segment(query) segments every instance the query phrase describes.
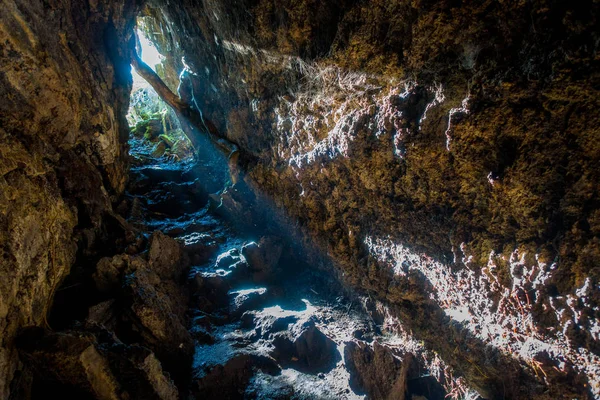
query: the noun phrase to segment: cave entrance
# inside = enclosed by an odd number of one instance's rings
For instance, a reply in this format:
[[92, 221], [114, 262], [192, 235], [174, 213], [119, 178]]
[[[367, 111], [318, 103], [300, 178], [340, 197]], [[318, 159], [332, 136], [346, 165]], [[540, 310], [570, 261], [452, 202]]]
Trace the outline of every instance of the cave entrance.
[[215, 123], [204, 117], [196, 102], [196, 96], [203, 96], [201, 92], [194, 93], [194, 80], [197, 76], [187, 64], [183, 62], [183, 55], [175, 50], [180, 48], [175, 33], [163, 17], [161, 11], [156, 9], [144, 9], [137, 18], [136, 35], [136, 49], [131, 56], [133, 83], [127, 119], [130, 127], [129, 146], [130, 159], [134, 168], [153, 165], [162, 169], [183, 168], [194, 170], [196, 175], [201, 178], [204, 189], [209, 193], [214, 193], [235, 182], [235, 175], [230, 167], [235, 164], [239, 155], [238, 146], [228, 140], [225, 132], [220, 132]]
[[[165, 102], [148, 81], [138, 74], [132, 65], [133, 85], [127, 119], [130, 128], [129, 147], [133, 164], [144, 163], [150, 159], [165, 163], [173, 163], [190, 161], [194, 160], [194, 150], [192, 144], [182, 129], [182, 124], [176, 112]], [[147, 20], [151, 17], [138, 17], [137, 21], [136, 38], [137, 53], [143, 62], [162, 79], [166, 80], [164, 74], [165, 68], [164, 64], [165, 57], [158, 51], [158, 47], [153, 38], [146, 34], [152, 29]], [[161, 35], [157, 31], [156, 35]]]

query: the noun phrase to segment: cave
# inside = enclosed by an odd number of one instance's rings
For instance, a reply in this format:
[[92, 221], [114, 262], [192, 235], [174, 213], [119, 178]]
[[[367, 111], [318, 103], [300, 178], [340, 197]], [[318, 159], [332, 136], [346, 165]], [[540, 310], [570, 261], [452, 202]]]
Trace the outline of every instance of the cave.
[[595, 0], [539, 0], [517, 1], [473, 0], [129, 0], [2, 0], [0, 18], [0, 399], [76, 398], [81, 399], [395, 399], [399, 400], [600, 399], [600, 3]]

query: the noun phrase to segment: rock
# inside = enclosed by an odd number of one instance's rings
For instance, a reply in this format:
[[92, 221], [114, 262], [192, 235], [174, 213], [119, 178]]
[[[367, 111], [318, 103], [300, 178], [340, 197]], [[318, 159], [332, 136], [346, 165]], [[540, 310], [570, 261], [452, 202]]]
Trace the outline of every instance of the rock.
[[151, 153], [152, 157], [159, 158], [163, 156], [164, 156], [165, 152], [166, 151], [168, 146], [163, 141], [159, 141], [154, 147]]
[[[186, 79], [204, 117], [238, 144], [246, 176], [222, 197], [222, 207], [249, 224], [272, 222], [252, 217], [254, 205], [230, 193], [246, 181], [289, 215], [306, 237], [327, 251], [348, 285], [390, 302], [409, 332], [417, 332], [469, 381], [489, 393], [517, 397], [580, 398], [589, 395], [599, 397], [597, 372], [579, 361], [598, 353], [596, 318], [600, 300], [596, 291], [589, 300], [577, 295], [574, 307], [567, 303], [585, 286], [598, 287], [600, 252], [598, 113], [598, 1], [586, 0], [576, 2], [536, 0], [510, 2], [373, 0], [368, 7], [358, 1], [323, 1], [307, 16], [315, 1], [297, 0], [281, 19], [271, 2], [227, 2], [227, 12], [206, 12], [198, 2], [154, 0], [156, 25], [164, 28], [162, 48], [171, 49], [162, 68], [179, 72], [183, 56], [195, 70]], [[0, 398], [8, 398], [19, 381], [12, 339], [23, 325], [42, 325], [58, 288], [78, 255], [94, 257], [112, 238], [113, 228], [105, 221], [113, 202], [123, 193], [127, 167], [127, 128], [124, 123], [131, 86], [129, 67], [130, 42], [142, 1], [91, 0], [71, 1], [13, 0], [3, 2], [0, 17], [2, 71], [0, 85], [0, 161], [0, 331], [3, 339], [0, 351]], [[437, 277], [448, 272], [448, 282], [497, 263], [480, 277], [489, 278], [474, 295], [492, 306], [472, 308], [477, 318], [493, 313], [499, 320], [496, 338], [474, 334], [466, 338], [424, 288], [425, 276], [393, 274], [388, 266], [403, 250], [414, 252], [400, 258], [423, 258], [423, 268]], [[536, 332], [568, 332], [565, 340], [549, 334], [543, 345], [566, 350], [555, 358], [578, 368], [567, 383], [545, 372], [541, 390], [527, 363], [509, 351], [505, 362], [487, 349], [504, 336], [540, 336]], [[500, 295], [523, 283], [521, 294], [530, 292], [532, 276], [557, 280], [551, 296], [540, 289], [527, 307], [509, 307], [504, 315], [495, 309]], [[221, 40], [234, 29], [237, 42], [270, 51], [268, 57], [236, 45], [245, 62], [233, 62]], [[467, 302], [476, 291], [468, 285], [435, 285], [441, 296]], [[525, 323], [504, 329], [510, 320], [536, 320], [533, 330]], [[516, 268], [532, 272], [526, 276], [511, 276]], [[522, 265], [516, 267], [509, 253], [514, 250]], [[564, 319], [554, 317], [552, 309], [565, 310]], [[453, 351], [459, 341], [472, 351]], [[311, 61], [297, 67], [297, 58]]]
[[114, 340], [109, 334], [107, 342], [99, 343], [93, 333], [81, 331], [72, 331], [57, 333], [44, 332], [40, 329], [31, 329], [23, 333], [18, 341], [21, 353], [30, 365], [35, 366], [34, 371], [44, 371], [42, 375], [36, 375], [36, 379], [66, 388], [73, 388], [94, 398], [104, 400], [137, 399], [178, 400], [178, 391], [172, 381], [163, 373], [161, 365], [150, 350], [137, 346], [128, 346]]
[[111, 365], [116, 371], [117, 376], [124, 382], [122, 386], [127, 388], [125, 393], [121, 394], [120, 400], [128, 396], [132, 399], [139, 399], [176, 400], [180, 399], [177, 388], [169, 376], [164, 372], [160, 362], [150, 350], [144, 347], [135, 345], [128, 346], [122, 345], [113, 345], [107, 355]]
[[135, 242], [126, 247], [125, 252], [126, 254], [133, 255], [137, 254], [141, 252], [145, 249], [147, 243], [147, 239], [144, 235], [140, 235], [136, 238]]
[[[227, 273], [223, 270], [221, 273], [205, 272], [198, 272], [194, 275], [192, 288], [194, 289], [194, 296], [208, 300], [211, 305], [220, 306], [224, 306], [228, 304], [228, 293], [231, 288], [231, 285], [229, 281], [226, 277]], [[209, 311], [211, 310], [205, 309], [202, 311]]]
[[260, 239], [259, 243], [252, 242], [244, 245], [241, 252], [253, 272], [255, 281], [263, 281], [273, 276], [282, 253], [282, 246], [280, 240], [274, 237], [264, 237]]
[[181, 241], [183, 242], [183, 249], [190, 258], [193, 265], [201, 265], [208, 261], [211, 256], [218, 250], [218, 244], [210, 234], [195, 232], [181, 237]]
[[176, 301], [176, 295], [177, 285], [171, 282], [174, 286], [173, 291], [161, 284], [160, 277], [152, 271], [146, 270], [139, 270], [125, 277], [125, 289], [129, 306], [123, 311], [131, 326], [131, 330], [139, 337], [138, 342], [142, 343], [152, 349], [164, 365], [165, 369], [173, 374], [174, 380], [183, 379], [189, 369], [193, 352], [193, 341], [185, 325], [185, 306], [182, 305], [182, 301]]
[[98, 255], [98, 249], [107, 249], [116, 242], [114, 232], [103, 218], [111, 212], [111, 195], [120, 196], [125, 189], [127, 154], [125, 147], [127, 127], [123, 117], [126, 113], [129, 93], [127, 80], [118, 78], [119, 72], [128, 67], [126, 60], [110, 55], [128, 51], [128, 41], [117, 39], [133, 33], [133, 25], [126, 22], [135, 19], [136, 7], [132, 4], [124, 6], [116, 1], [48, 4], [38, 0], [28, 1], [17, 0], [2, 4], [0, 16], [2, 73], [0, 98], [12, 100], [0, 103], [0, 260], [0, 329], [2, 336], [0, 347], [0, 398], [10, 398], [12, 389], [17, 390], [25, 381], [13, 343], [17, 332], [25, 326], [43, 324], [61, 283], [69, 273], [78, 254]]
[[270, 339], [274, 333], [288, 330], [290, 324], [294, 324], [298, 321], [298, 317], [294, 312], [290, 312], [282, 309], [278, 306], [269, 308], [258, 311], [246, 311], [240, 318], [240, 327], [243, 329], [252, 329], [253, 331], [250, 336], [251, 339], [256, 340], [260, 338]]
[[374, 341], [373, 347], [362, 341], [347, 342], [344, 351], [344, 357], [347, 369], [350, 373], [350, 385], [352, 389], [360, 393], [365, 393], [374, 400], [395, 399], [404, 400], [406, 391], [409, 371], [412, 361], [412, 355], [408, 354], [401, 359], [390, 349]]
[[125, 275], [142, 268], [147, 268], [147, 263], [141, 258], [123, 254], [112, 257], [107, 257], [100, 260], [96, 267], [96, 271], [93, 276], [97, 289], [101, 292], [110, 292], [121, 288], [122, 284], [122, 280]]
[[229, 399], [241, 399], [250, 380], [256, 370], [260, 370], [269, 374], [274, 375], [281, 371], [274, 360], [268, 357], [255, 354], [245, 353], [240, 353], [228, 359], [224, 364], [220, 364], [209, 367], [209, 371], [203, 370], [197, 371], [192, 388], [192, 392], [198, 397], [210, 399], [212, 398]]
[[179, 280], [181, 277], [186, 267], [183, 262], [182, 251], [180, 244], [175, 240], [159, 231], [155, 231], [150, 238], [150, 246], [148, 256], [148, 261], [149, 267], [163, 279]]
[[288, 366], [303, 372], [313, 374], [330, 371], [341, 358], [336, 343], [322, 333], [315, 325], [313, 321], [307, 321], [296, 324], [289, 332], [275, 334], [273, 341], [274, 349], [271, 354], [282, 366]]
[[203, 315], [194, 318], [191, 324], [190, 333], [195, 341], [200, 344], [212, 344], [215, 342], [215, 338], [211, 334], [213, 330], [209, 317]]
[[115, 300], [109, 300], [100, 303], [94, 306], [90, 307], [88, 313], [88, 317], [86, 320], [86, 324], [93, 324], [100, 325], [106, 327], [113, 327], [115, 323], [114, 319], [115, 317], [114, 312], [114, 308]]
[[241, 317], [244, 312], [262, 307], [269, 299], [267, 288], [257, 288], [255, 289], [250, 289], [231, 291], [228, 293], [230, 297], [229, 312], [230, 317], [234, 319]]
[[240, 260], [227, 267], [226, 273], [228, 271], [228, 279], [233, 283], [237, 283], [244, 282], [248, 281], [251, 275], [251, 271], [250, 271], [249, 266], [244, 260]]
[[220, 254], [217, 258], [216, 263], [216, 267], [219, 268], [225, 269], [239, 261], [240, 261], [239, 251], [236, 249], [232, 249]]

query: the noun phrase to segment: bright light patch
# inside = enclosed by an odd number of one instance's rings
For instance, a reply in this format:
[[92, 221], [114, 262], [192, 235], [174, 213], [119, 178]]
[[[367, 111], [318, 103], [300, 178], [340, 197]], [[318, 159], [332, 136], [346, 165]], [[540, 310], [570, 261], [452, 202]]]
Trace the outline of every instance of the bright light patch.
[[[466, 267], [455, 272], [450, 266], [432, 259], [426, 255], [414, 252], [410, 249], [387, 238], [375, 238], [368, 236], [365, 240], [369, 253], [381, 263], [389, 265], [399, 278], [407, 277], [411, 271], [419, 271], [434, 288], [431, 297], [449, 317], [461, 323], [478, 338], [511, 356], [525, 361], [534, 368], [541, 368], [535, 357], [544, 353], [558, 362], [566, 361], [588, 377], [591, 390], [594, 395], [600, 397], [600, 358], [587, 350], [572, 347], [566, 333], [571, 324], [577, 324], [581, 330], [586, 330], [595, 338], [599, 331], [597, 321], [582, 321], [583, 309], [591, 307], [586, 298], [587, 293], [592, 290], [591, 280], [586, 280], [580, 289], [576, 290], [581, 306], [573, 294], [547, 298], [540, 289], [558, 268], [557, 264], [546, 264], [536, 255], [534, 265], [528, 265], [524, 254], [515, 249], [508, 260], [512, 284], [510, 288], [503, 286], [497, 276], [499, 256], [492, 251], [489, 256], [488, 264], [478, 272]], [[536, 302], [543, 306], [549, 305], [556, 315], [558, 324], [563, 325], [563, 332], [544, 331], [536, 325], [533, 310]], [[464, 243], [459, 247], [463, 254], [462, 262], [465, 266], [471, 263], [472, 257], [467, 254], [467, 247]]]
[[[144, 34], [142, 30], [138, 29], [137, 32], [141, 48], [139, 49], [141, 58], [152, 70], [156, 72], [156, 65], [161, 64], [164, 57], [160, 54], [155, 46]], [[145, 88], [150, 86], [145, 79], [138, 74], [133, 67], [131, 68], [134, 84], [133, 91], [134, 91], [140, 88]]]

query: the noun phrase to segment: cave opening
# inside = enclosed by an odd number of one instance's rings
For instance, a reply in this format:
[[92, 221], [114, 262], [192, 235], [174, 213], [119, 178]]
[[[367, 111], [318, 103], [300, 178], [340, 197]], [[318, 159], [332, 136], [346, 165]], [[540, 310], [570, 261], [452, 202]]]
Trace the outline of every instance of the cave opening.
[[[127, 115], [127, 121], [130, 127], [129, 152], [134, 164], [149, 157], [169, 163], [193, 161], [195, 154], [192, 144], [183, 131], [179, 117], [175, 110], [166, 103], [149, 82], [138, 73], [132, 65], [133, 88], [131, 92], [129, 109]], [[147, 21], [152, 17], [140, 15], [137, 19], [136, 40], [136, 50], [141, 60], [165, 82], [163, 62], [165, 58], [158, 50], [155, 40], [162, 32], [151, 32], [152, 27], [157, 25]]]

